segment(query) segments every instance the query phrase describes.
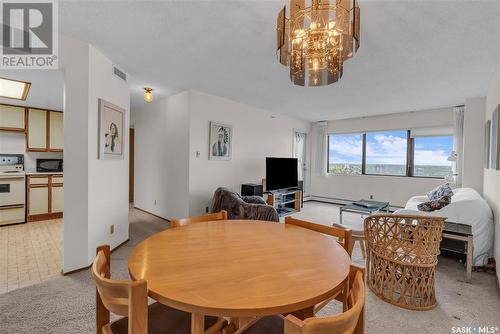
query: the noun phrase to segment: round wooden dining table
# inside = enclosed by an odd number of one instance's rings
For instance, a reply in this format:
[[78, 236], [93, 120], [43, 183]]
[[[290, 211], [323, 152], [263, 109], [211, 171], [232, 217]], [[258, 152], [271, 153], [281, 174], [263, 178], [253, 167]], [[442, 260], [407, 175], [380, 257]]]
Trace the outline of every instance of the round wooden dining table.
[[313, 316], [314, 305], [334, 296], [339, 292], [348, 276], [351, 262], [350, 257], [341, 245], [332, 238], [308, 229], [288, 224], [247, 220], [225, 220], [219, 221], [196, 223], [169, 229], [151, 236], [136, 246], [129, 257], [129, 273], [133, 280], [146, 279], [150, 297], [165, 305], [192, 313], [192, 333], [204, 333], [204, 315], [243, 318], [292, 313], [302, 318]]

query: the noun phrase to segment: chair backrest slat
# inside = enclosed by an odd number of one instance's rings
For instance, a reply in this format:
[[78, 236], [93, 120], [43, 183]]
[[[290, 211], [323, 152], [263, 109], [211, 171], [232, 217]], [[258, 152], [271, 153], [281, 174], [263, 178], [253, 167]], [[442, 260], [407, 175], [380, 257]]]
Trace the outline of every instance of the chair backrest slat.
[[285, 218], [285, 224], [293, 225], [305, 228], [324, 234], [339, 238], [339, 242], [344, 248], [348, 253], [350, 257], [352, 254], [353, 243], [352, 238], [352, 231], [347, 228], [339, 228], [318, 224], [303, 220], [297, 219], [289, 216]]
[[285, 329], [284, 334], [344, 334], [358, 332], [363, 332], [364, 324], [365, 287], [364, 278], [364, 269], [353, 265], [349, 276], [351, 283], [351, 287], [349, 296], [350, 302], [349, 309], [345, 312], [335, 316], [318, 318], [314, 317], [300, 321], [292, 315], [288, 315], [285, 319]]
[[175, 219], [171, 221], [171, 226], [174, 227], [178, 227], [193, 223], [222, 220], [227, 220], [227, 211], [223, 210], [222, 211], [214, 213], [198, 216], [186, 218], [179, 219]]

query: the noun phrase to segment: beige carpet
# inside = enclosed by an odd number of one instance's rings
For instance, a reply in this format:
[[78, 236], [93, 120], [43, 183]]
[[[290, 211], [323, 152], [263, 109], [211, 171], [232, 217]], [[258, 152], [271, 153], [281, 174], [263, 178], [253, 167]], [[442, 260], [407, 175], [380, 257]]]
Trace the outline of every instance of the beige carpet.
[[[493, 275], [482, 273], [473, 273], [473, 284], [463, 283], [463, 266], [452, 259], [441, 258], [438, 266], [437, 283], [438, 307], [431, 311], [420, 312], [403, 310], [381, 301], [370, 292], [367, 293], [366, 312], [367, 333], [452, 333], [452, 326], [500, 326], [500, 300], [496, 287], [496, 280]], [[20, 333], [95, 333], [94, 318], [95, 289], [88, 270], [55, 279], [0, 295], [0, 334]], [[132, 248], [144, 238], [167, 227], [167, 223], [157, 218], [133, 209], [130, 215], [130, 241], [112, 254], [112, 276], [116, 278], [128, 278], [127, 267], [127, 257]], [[336, 221], [338, 216], [338, 207], [310, 201], [298, 216], [326, 224]], [[344, 222], [352, 225], [360, 223], [360, 217], [355, 215], [346, 215]], [[333, 304], [323, 310], [322, 315], [335, 314], [339, 309], [337, 304]], [[354, 261], [362, 263], [359, 250], [355, 248]]]

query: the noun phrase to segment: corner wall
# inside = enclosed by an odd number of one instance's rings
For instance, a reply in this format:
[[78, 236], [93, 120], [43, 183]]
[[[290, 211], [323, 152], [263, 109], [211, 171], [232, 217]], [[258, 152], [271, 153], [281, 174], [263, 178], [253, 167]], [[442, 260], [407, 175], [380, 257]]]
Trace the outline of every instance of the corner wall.
[[[310, 134], [310, 123], [308, 122], [276, 114], [251, 106], [235, 102], [224, 98], [195, 91], [190, 91], [190, 144], [189, 167], [189, 215], [197, 215], [205, 213], [205, 207], [209, 206], [214, 191], [219, 187], [224, 186], [240, 193], [242, 183], [260, 183], [265, 176], [265, 157], [293, 157], [293, 141], [294, 129]], [[231, 160], [225, 161], [209, 160], [209, 124], [211, 120], [232, 126], [233, 136]]]
[[[60, 36], [60, 65], [65, 77], [64, 102], [64, 156], [65, 160], [64, 219], [64, 242], [63, 271], [67, 272], [88, 266], [94, 258], [96, 245], [107, 244], [114, 248], [128, 239], [128, 132], [130, 95], [127, 83], [117, 79], [112, 74], [112, 62], [91, 45], [65, 36]], [[102, 98], [125, 109], [123, 142], [124, 160], [97, 160], [98, 112], [98, 98]], [[115, 226], [115, 234], [110, 234], [110, 224]]]
[[[94, 259], [96, 247], [108, 243], [113, 250], [129, 238], [128, 204], [129, 168], [128, 160], [129, 156], [128, 144], [130, 116], [129, 112], [130, 98], [128, 83], [112, 75], [112, 69], [113, 63], [98, 50], [94, 46], [89, 47], [89, 80], [88, 103], [88, 154], [87, 158], [88, 168], [88, 243], [89, 247], [88, 252], [89, 264]], [[120, 160], [98, 160], [98, 126], [99, 122], [98, 115], [99, 110], [98, 105], [99, 97], [125, 110], [123, 129], [123, 139], [122, 146], [124, 154], [124, 158]], [[110, 233], [110, 225], [114, 225], [114, 234]]]
[[162, 98], [149, 103], [144, 103], [142, 108], [134, 110], [132, 114], [135, 132], [135, 181], [134, 206], [164, 218], [184, 217], [189, 216], [189, 93], [187, 91], [166, 98]]
[[482, 150], [484, 138], [485, 109], [486, 97], [478, 97], [476, 98], [469, 98], [465, 100], [463, 151], [462, 186], [474, 188], [481, 196], [483, 192], [484, 160], [484, 150]]
[[[224, 186], [240, 192], [241, 183], [252, 182], [260, 182], [265, 175], [265, 156], [291, 157], [292, 153], [294, 129], [310, 133], [310, 123], [280, 115], [215, 96], [195, 91], [186, 91], [181, 93], [146, 104], [141, 108], [133, 111], [132, 118], [135, 130], [135, 206], [139, 208], [168, 219], [204, 214], [217, 187]], [[216, 161], [208, 159], [210, 120], [230, 125], [233, 129], [232, 158], [228, 161]]]
[[[494, 257], [498, 260], [500, 259], [500, 222], [499, 218], [500, 212], [500, 170], [484, 169], [484, 181], [483, 186], [484, 188], [483, 193], [485, 198], [488, 202], [492, 209], [494, 214], [495, 224], [494, 253]], [[494, 72], [494, 75], [490, 83], [486, 99], [486, 120], [492, 120], [492, 114], [495, 109], [500, 103], [500, 62]], [[500, 277], [500, 266], [497, 266], [497, 277]], [[482, 145], [477, 149], [482, 149]]]

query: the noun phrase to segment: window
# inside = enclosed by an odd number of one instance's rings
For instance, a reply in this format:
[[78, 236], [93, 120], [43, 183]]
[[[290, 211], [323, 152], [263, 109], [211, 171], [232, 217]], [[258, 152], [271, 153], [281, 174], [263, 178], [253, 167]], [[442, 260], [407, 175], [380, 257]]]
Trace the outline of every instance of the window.
[[426, 128], [417, 128], [409, 130], [398, 130], [354, 133], [348, 134], [332, 134], [328, 136], [328, 157], [327, 164], [328, 172], [334, 174], [358, 174], [418, 177], [445, 178], [452, 173], [452, 163], [448, 158], [453, 149], [453, 128], [445, 126]]
[[336, 174], [362, 174], [363, 143], [363, 134], [337, 134], [328, 136], [328, 172]]
[[453, 148], [453, 136], [450, 135], [446, 136], [437, 136], [415, 137], [414, 140], [414, 164], [413, 175], [421, 177], [445, 177], [451, 173], [452, 167], [452, 162], [447, 160]]
[[373, 132], [366, 134], [366, 162], [365, 173], [367, 174], [390, 175], [407, 176], [407, 162], [408, 140], [408, 131], [402, 131], [395, 131]]

